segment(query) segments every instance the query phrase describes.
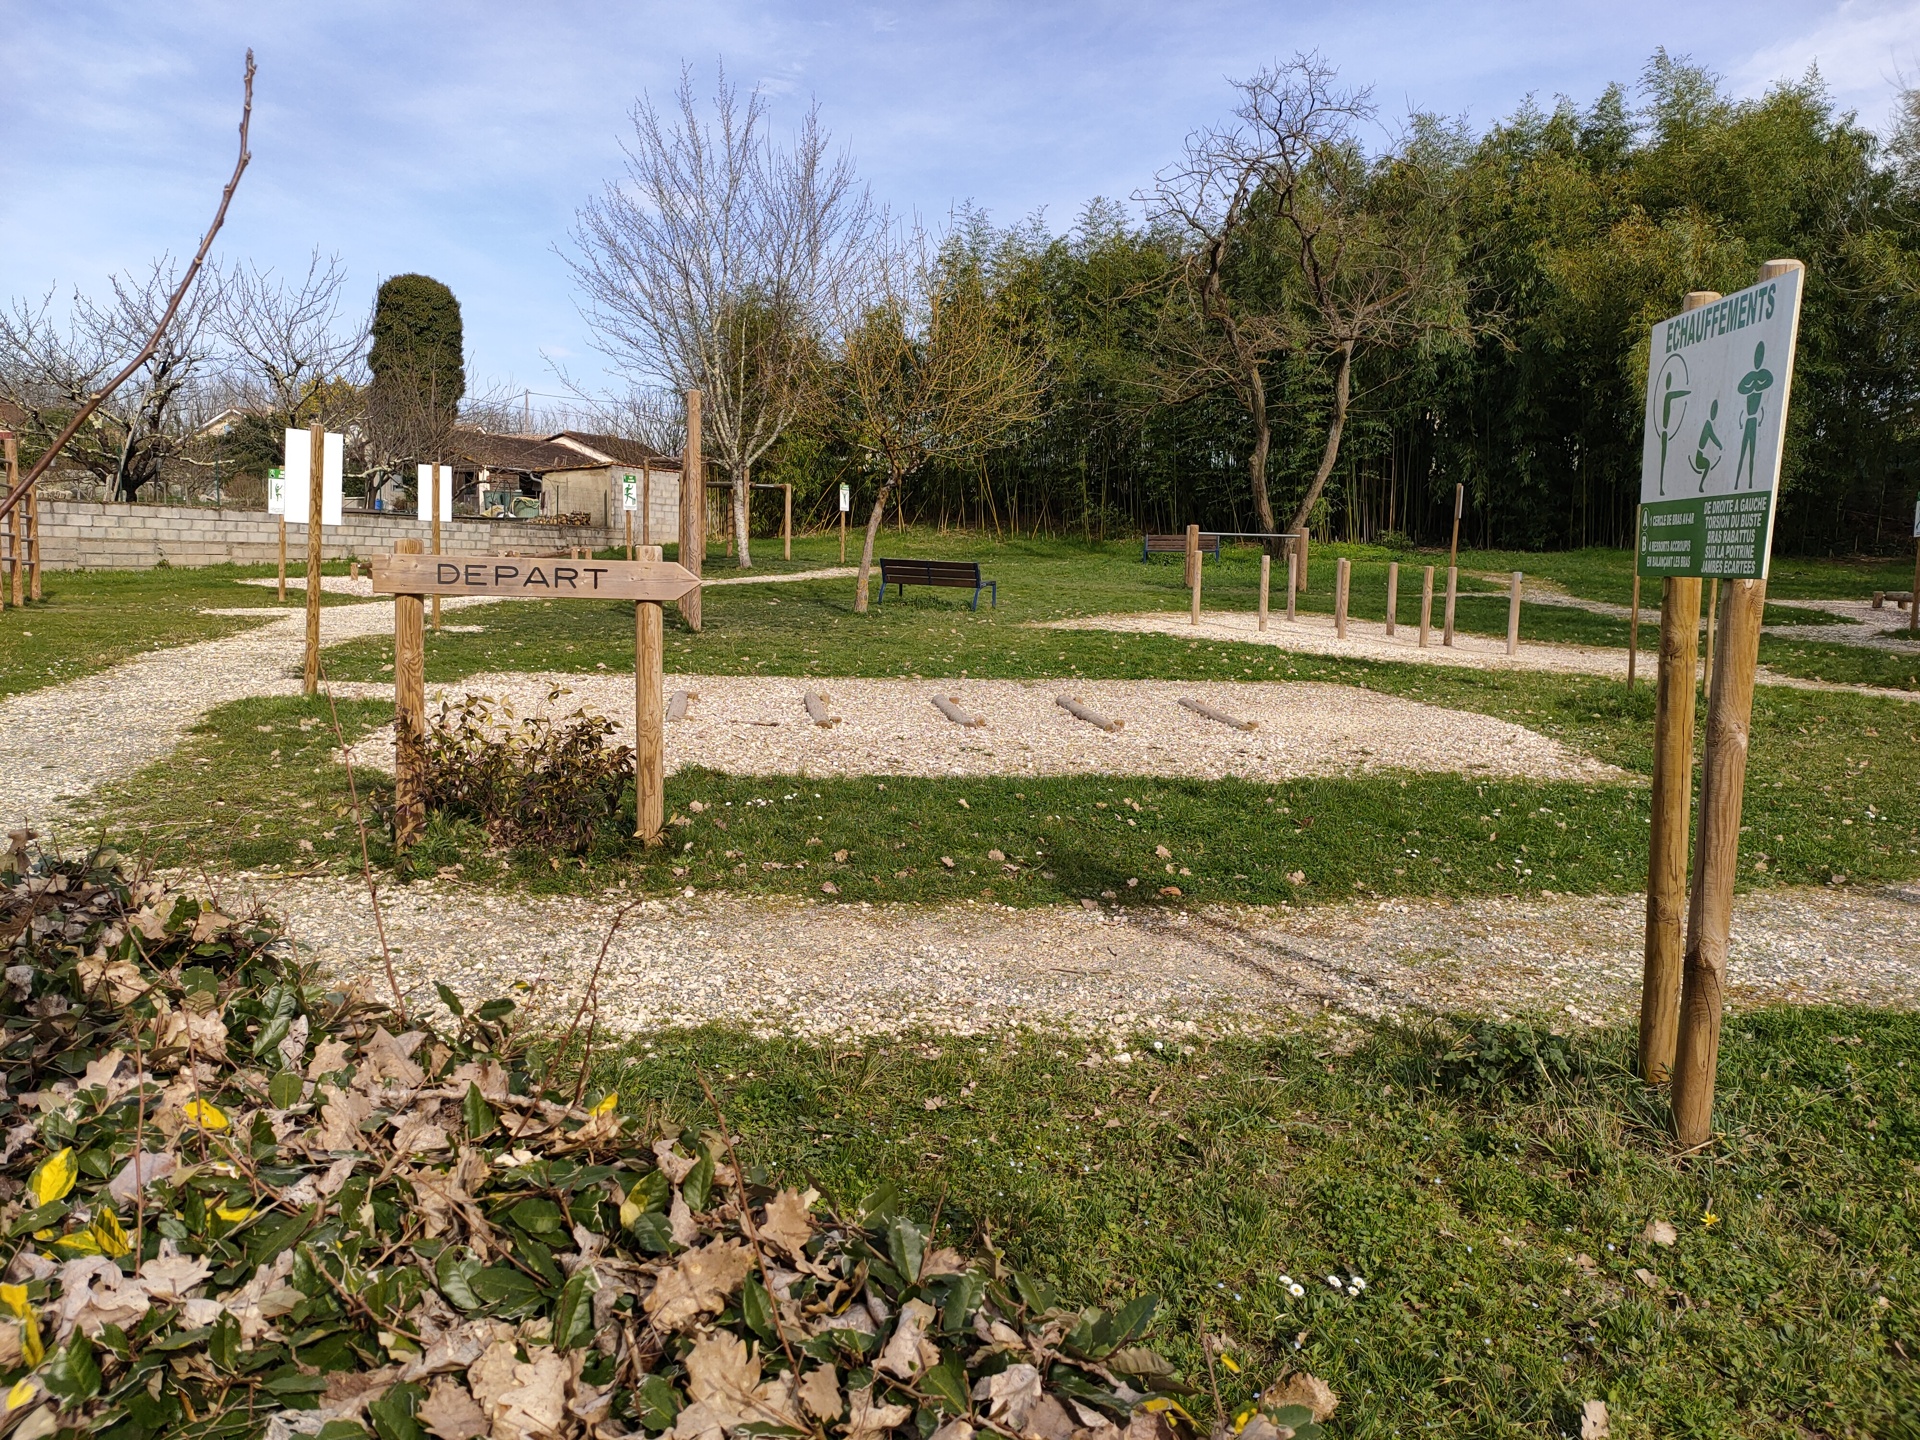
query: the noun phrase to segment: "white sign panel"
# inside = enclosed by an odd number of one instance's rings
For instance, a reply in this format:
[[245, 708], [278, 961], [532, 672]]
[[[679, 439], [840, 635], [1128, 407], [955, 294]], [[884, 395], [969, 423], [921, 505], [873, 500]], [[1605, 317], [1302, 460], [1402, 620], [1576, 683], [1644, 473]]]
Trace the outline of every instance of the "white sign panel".
[[267, 473], [267, 514], [285, 516], [285, 470], [281, 467], [271, 467]]
[[[431, 475], [436, 467], [421, 463], [417, 468], [417, 479], [419, 520], [430, 521], [434, 519]], [[437, 466], [439, 473], [440, 501], [439, 518], [444, 521], [452, 519], [453, 507], [453, 473], [449, 465]]]
[[641, 506], [641, 478], [637, 473], [630, 471], [623, 471], [620, 478], [623, 510], [630, 512], [639, 510]]
[[850, 510], [850, 487], [848, 483], [842, 482], [839, 487], [839, 510], [844, 514]]
[[1639, 566], [1641, 575], [1764, 578], [1767, 571], [1804, 272], [1796, 269], [1662, 322], [1652, 329], [1646, 403], [1641, 503], [1645, 508]]
[[[309, 431], [285, 430], [284, 513], [293, 523], [305, 523], [310, 515], [309, 489], [311, 448]], [[322, 524], [336, 526], [342, 523], [342, 504], [344, 469], [344, 436], [328, 431], [323, 440]]]

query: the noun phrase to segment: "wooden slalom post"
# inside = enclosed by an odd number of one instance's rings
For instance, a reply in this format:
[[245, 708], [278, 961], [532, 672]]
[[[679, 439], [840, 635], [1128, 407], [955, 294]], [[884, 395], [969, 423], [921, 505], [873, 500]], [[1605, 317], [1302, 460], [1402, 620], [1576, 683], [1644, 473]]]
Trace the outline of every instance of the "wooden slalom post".
[[1288, 573], [1285, 614], [1286, 621], [1291, 624], [1296, 620], [1296, 605], [1298, 589], [1297, 574], [1300, 558], [1297, 550], [1290, 546], [1287, 557]]
[[1200, 623], [1201, 601], [1201, 574], [1202, 566], [1199, 547], [1199, 528], [1197, 524], [1191, 524], [1187, 527], [1186, 550], [1188, 573], [1187, 577], [1190, 590], [1190, 623], [1196, 626]]
[[1268, 629], [1271, 562], [1271, 555], [1263, 552], [1261, 556], [1258, 607], [1258, 628], [1262, 633]]
[[1344, 556], [1337, 561], [1335, 603], [1335, 625], [1337, 638], [1346, 639], [1347, 627], [1347, 615], [1351, 567], [1351, 561]]
[[325, 433], [322, 425], [315, 423], [309, 428], [310, 450], [310, 472], [308, 490], [307, 581], [306, 604], [306, 642], [303, 681], [303, 695], [311, 697], [318, 693], [321, 605], [322, 529], [325, 459]]
[[[419, 594], [396, 594], [394, 601], [395, 651], [395, 795], [394, 822], [396, 847], [404, 849], [419, 838], [425, 821], [424, 690], [424, 600]], [[421, 554], [421, 541], [409, 539], [395, 542], [395, 554]]]
[[1434, 593], [1435, 566], [1424, 566], [1418, 644], [1420, 648], [1428, 648], [1431, 628]]
[[[1704, 1145], [1710, 1138], [1728, 954], [1733, 893], [1739, 859], [1739, 839], [1750, 738], [1753, 694], [1766, 595], [1765, 579], [1731, 579], [1720, 617], [1719, 657], [1709, 701], [1701, 783], [1700, 821], [1689, 915], [1672, 1098], [1674, 1138], [1684, 1149]], [[1759, 278], [1763, 283], [1804, 267], [1796, 260], [1773, 260], [1761, 266]]]
[[[635, 736], [634, 747], [636, 818], [635, 835], [650, 847], [662, 843], [664, 798], [663, 728], [665, 711], [664, 682], [663, 607], [657, 602], [635, 601]], [[657, 562], [663, 558], [662, 546], [642, 546], [639, 559]]]
[[1522, 572], [1515, 570], [1511, 575], [1511, 580], [1506, 653], [1510, 656], [1517, 654], [1519, 641], [1520, 613], [1523, 578]]
[[1393, 638], [1396, 632], [1397, 616], [1397, 598], [1399, 575], [1399, 562], [1390, 562], [1388, 569], [1386, 600], [1385, 633], [1387, 638]]
[[1443, 645], [1449, 647], [1454, 644], [1458, 573], [1457, 556], [1459, 533], [1464, 507], [1464, 483], [1457, 483], [1450, 547], [1445, 599]]

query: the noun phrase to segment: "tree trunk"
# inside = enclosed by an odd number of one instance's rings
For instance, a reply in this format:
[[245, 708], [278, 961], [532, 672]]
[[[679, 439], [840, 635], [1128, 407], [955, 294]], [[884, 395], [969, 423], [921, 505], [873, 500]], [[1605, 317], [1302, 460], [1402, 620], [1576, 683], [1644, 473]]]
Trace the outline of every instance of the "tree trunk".
[[1243, 361], [1249, 388], [1249, 410], [1254, 430], [1255, 442], [1249, 458], [1249, 466], [1252, 496], [1259, 524], [1263, 532], [1271, 533], [1274, 529], [1274, 520], [1267, 482], [1267, 467], [1271, 435], [1264, 384], [1257, 359]]
[[751, 476], [750, 464], [741, 464], [734, 475], [731, 493], [732, 518], [739, 568], [751, 569], [749, 530], [749, 507]]
[[866, 613], [869, 601], [869, 579], [873, 561], [877, 533], [883, 523], [889, 490], [895, 488], [899, 482], [898, 475], [890, 475], [877, 494], [866, 528], [858, 570], [855, 613]]
[[1300, 505], [1289, 528], [1296, 531], [1306, 527], [1310, 512], [1320, 497], [1337, 461], [1350, 397], [1350, 384], [1354, 342], [1346, 341], [1340, 346], [1334, 398], [1334, 410], [1322, 459], [1314, 479]]

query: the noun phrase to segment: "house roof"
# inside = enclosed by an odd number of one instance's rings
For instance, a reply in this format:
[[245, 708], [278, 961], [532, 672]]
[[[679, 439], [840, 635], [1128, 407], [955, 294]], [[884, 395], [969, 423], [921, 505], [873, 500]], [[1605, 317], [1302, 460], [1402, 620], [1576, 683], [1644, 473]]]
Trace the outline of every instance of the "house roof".
[[550, 472], [588, 468], [593, 463], [579, 450], [535, 437], [487, 433], [482, 431], [458, 430], [453, 437], [454, 445], [460, 457], [481, 468], [536, 476]]
[[650, 463], [654, 468], [678, 469], [678, 457], [665, 456], [644, 442], [624, 437], [587, 432], [563, 431], [548, 437], [550, 442], [576, 450], [602, 464], [635, 465]]

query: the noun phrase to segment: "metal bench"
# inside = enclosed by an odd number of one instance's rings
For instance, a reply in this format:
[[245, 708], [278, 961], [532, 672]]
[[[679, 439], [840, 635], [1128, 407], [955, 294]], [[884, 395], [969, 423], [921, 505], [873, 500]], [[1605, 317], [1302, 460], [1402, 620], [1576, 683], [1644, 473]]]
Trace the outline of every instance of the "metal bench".
[[881, 573], [879, 601], [883, 603], [887, 587], [895, 584], [904, 595], [904, 587], [909, 584], [973, 590], [971, 609], [977, 610], [979, 595], [983, 588], [990, 593], [993, 608], [997, 608], [997, 582], [983, 580], [978, 562], [881, 558], [879, 562]]
[[[1158, 554], [1173, 554], [1182, 555], [1186, 554], [1187, 536], [1183, 533], [1161, 535], [1147, 534], [1143, 536], [1143, 562]], [[1210, 554], [1217, 562], [1220, 557], [1221, 534], [1203, 532], [1197, 537], [1202, 555]]]

